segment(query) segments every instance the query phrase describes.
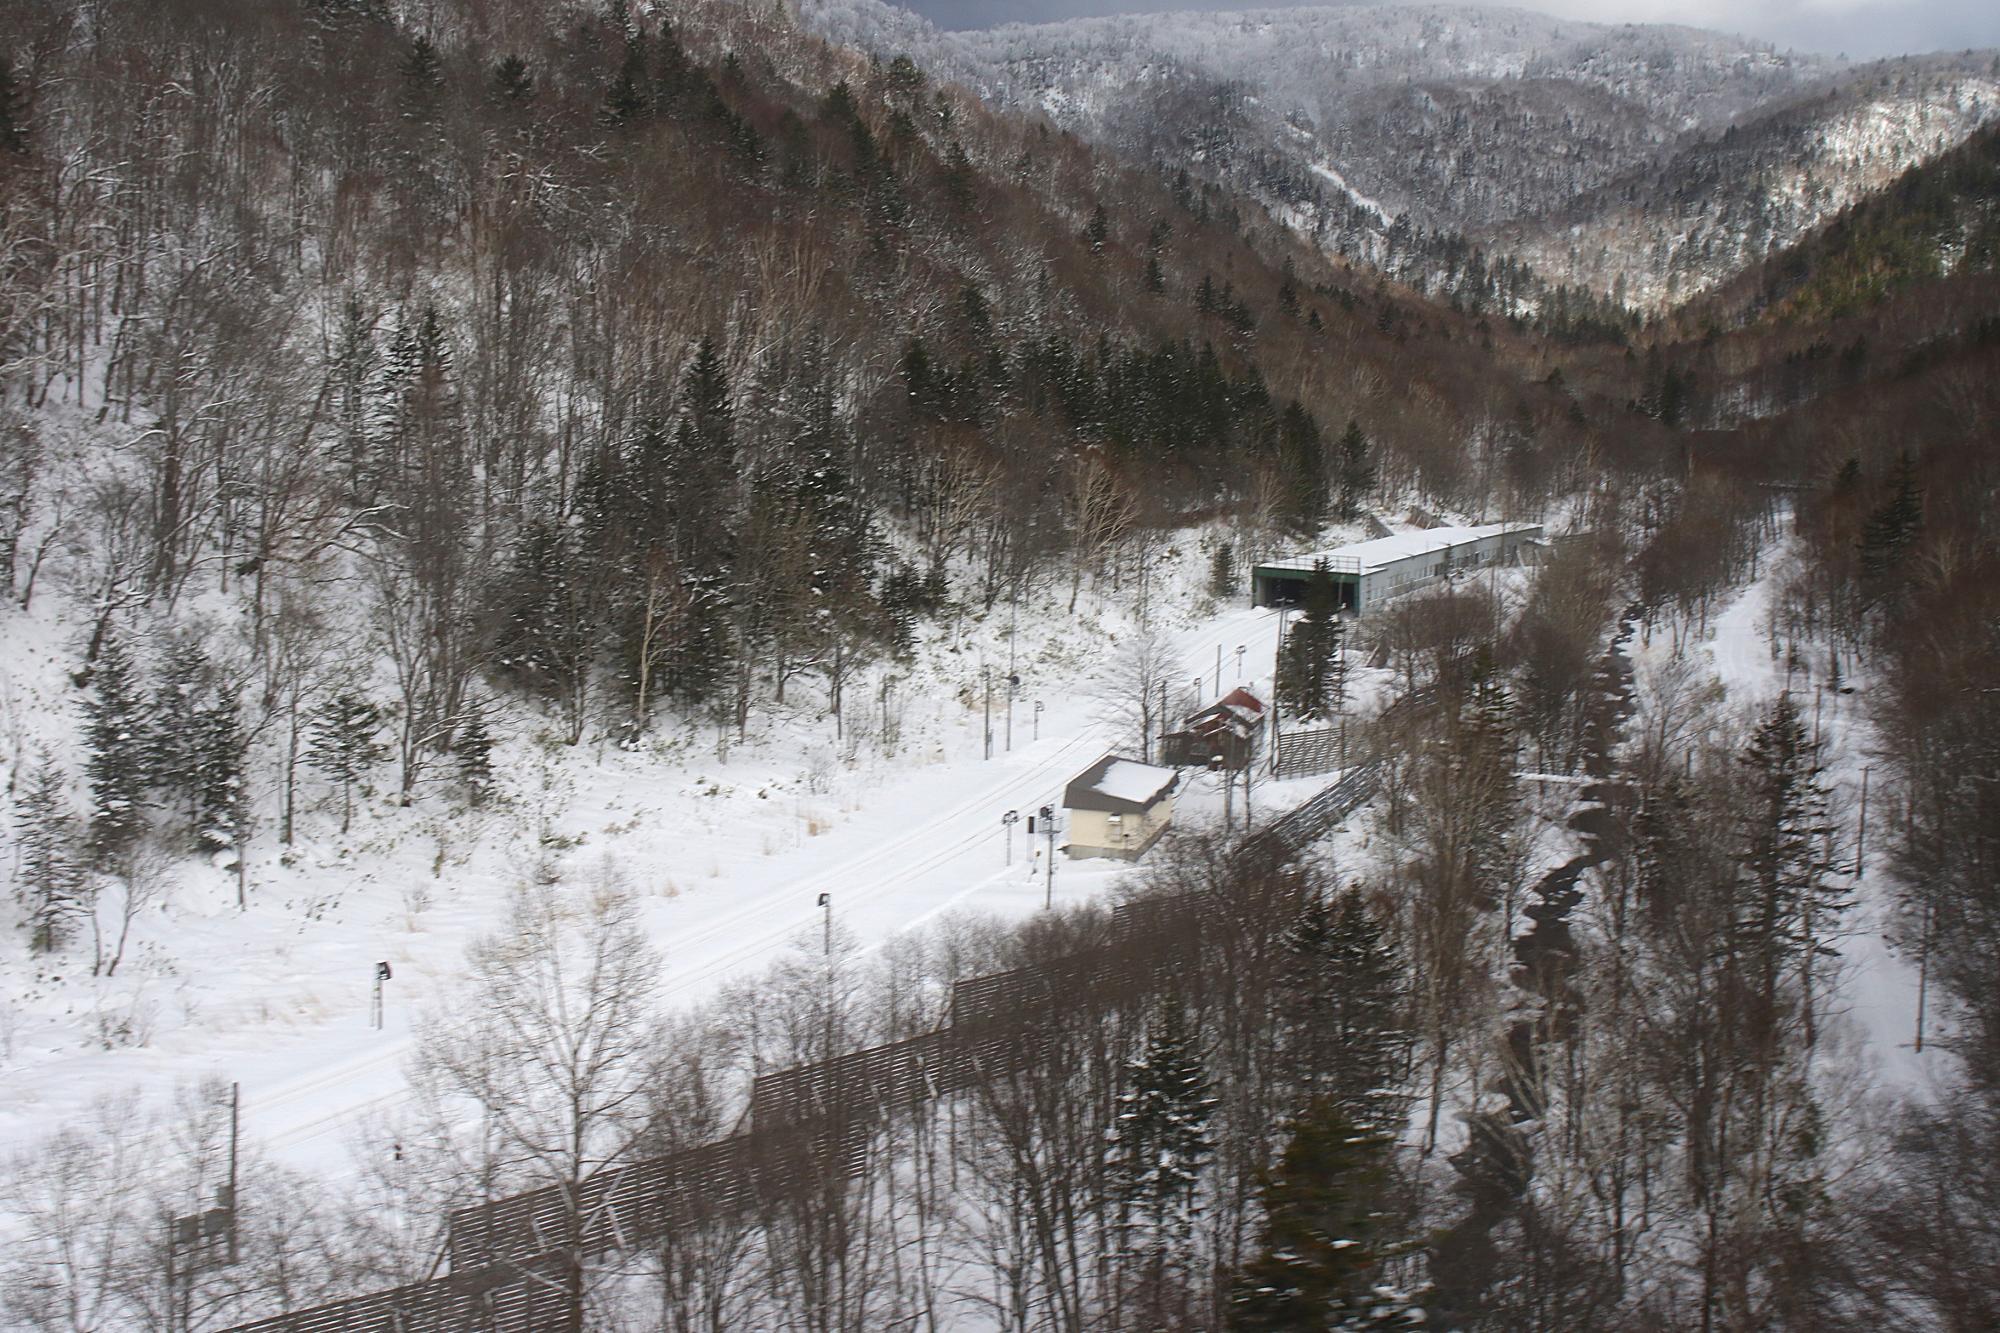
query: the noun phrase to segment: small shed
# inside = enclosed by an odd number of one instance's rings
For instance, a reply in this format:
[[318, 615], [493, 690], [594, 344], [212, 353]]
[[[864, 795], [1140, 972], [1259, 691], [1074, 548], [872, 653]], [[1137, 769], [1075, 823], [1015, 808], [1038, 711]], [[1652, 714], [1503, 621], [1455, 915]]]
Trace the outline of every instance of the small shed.
[[1158, 840], [1170, 823], [1179, 771], [1108, 753], [1068, 783], [1063, 800], [1069, 815], [1068, 853], [1072, 858], [1107, 857], [1136, 861]]
[[1160, 737], [1162, 762], [1179, 766], [1210, 766], [1219, 759], [1226, 767], [1237, 771], [1248, 765], [1255, 751], [1256, 740], [1268, 712], [1261, 700], [1240, 686], [1212, 704], [1186, 717], [1181, 728]]

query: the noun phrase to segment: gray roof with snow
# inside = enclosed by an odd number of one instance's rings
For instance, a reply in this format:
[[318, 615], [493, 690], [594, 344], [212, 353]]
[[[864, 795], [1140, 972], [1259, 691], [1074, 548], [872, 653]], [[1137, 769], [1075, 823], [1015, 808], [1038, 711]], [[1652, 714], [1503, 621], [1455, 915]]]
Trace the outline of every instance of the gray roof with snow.
[[1179, 780], [1179, 770], [1144, 763], [1108, 753], [1068, 783], [1064, 798], [1065, 808], [1115, 813], [1140, 813], [1173, 792]]
[[1317, 562], [1324, 561], [1331, 572], [1369, 574], [1412, 558], [1503, 535], [1513, 535], [1528, 539], [1540, 538], [1543, 529], [1537, 524], [1502, 523], [1460, 527], [1445, 527], [1407, 532], [1307, 555], [1264, 562], [1257, 566], [1258, 571], [1293, 571], [1311, 574]]

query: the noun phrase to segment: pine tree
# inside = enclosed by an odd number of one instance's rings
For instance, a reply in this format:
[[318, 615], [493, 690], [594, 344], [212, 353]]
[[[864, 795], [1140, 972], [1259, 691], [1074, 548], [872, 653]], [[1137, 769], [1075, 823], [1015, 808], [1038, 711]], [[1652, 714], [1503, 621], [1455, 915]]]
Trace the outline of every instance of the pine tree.
[[83, 910], [82, 895], [85, 870], [80, 860], [78, 831], [64, 794], [61, 775], [45, 750], [29, 773], [17, 803], [15, 823], [17, 866], [16, 891], [28, 919], [31, 949], [49, 953], [62, 945], [76, 916]]
[[129, 847], [143, 827], [143, 798], [153, 779], [149, 761], [151, 720], [133, 664], [121, 640], [107, 632], [92, 672], [92, 692], [84, 703], [85, 719], [83, 732], [92, 805], [89, 821], [90, 847], [97, 865]]
[[28, 109], [25, 95], [14, 74], [11, 61], [0, 57], [0, 157], [26, 154], [28, 150]]
[[1306, 585], [1304, 614], [1288, 631], [1279, 663], [1276, 690], [1279, 706], [1299, 720], [1310, 720], [1338, 713], [1344, 707], [1345, 679], [1342, 652], [1345, 628], [1339, 613], [1338, 593], [1327, 564], [1319, 561]]
[[1329, 1099], [1361, 1131], [1394, 1134], [1401, 1126], [1407, 1099], [1402, 1091], [1410, 1037], [1403, 1019], [1408, 976], [1401, 958], [1358, 889], [1351, 888], [1330, 897], [1317, 892], [1309, 898], [1286, 933], [1287, 1060], [1309, 1098]]
[[239, 705], [233, 692], [217, 691], [202, 705], [195, 718], [194, 768], [191, 777], [193, 804], [193, 834], [198, 847], [211, 852], [233, 847], [241, 851], [248, 814], [246, 776], [247, 739], [240, 723]]
[[1101, 204], [1096, 206], [1084, 233], [1084, 239], [1092, 253], [1102, 253], [1108, 238], [1108, 218], [1105, 210]]
[[1331, 503], [1331, 480], [1321, 432], [1311, 413], [1295, 399], [1285, 409], [1279, 421], [1277, 463], [1283, 490], [1277, 519], [1293, 532], [1305, 538], [1317, 533], [1326, 520]]
[[948, 206], [955, 214], [965, 214], [971, 210], [977, 199], [977, 174], [961, 143], [954, 138], [948, 147], [942, 181], [943, 195]]
[[636, 37], [628, 41], [624, 58], [619, 71], [607, 92], [601, 117], [604, 123], [614, 128], [630, 126], [646, 116], [652, 108], [646, 91], [648, 82], [644, 42]]
[[1917, 480], [1915, 464], [1907, 450], [1899, 454], [1891, 480], [1891, 493], [1887, 501], [1865, 521], [1859, 544], [1859, 564], [1870, 602], [1879, 600], [1883, 592], [1882, 583], [1900, 568], [1906, 555], [1915, 544], [1923, 525], [1923, 492]]
[[1523, 851], [1517, 836], [1520, 797], [1515, 775], [1519, 767], [1520, 742], [1513, 699], [1493, 661], [1490, 646], [1480, 646], [1470, 669], [1472, 685], [1459, 714], [1461, 740], [1454, 748], [1454, 761], [1466, 778], [1464, 789], [1474, 807], [1471, 812], [1475, 831], [1469, 866], [1482, 888], [1504, 887], [1510, 892], [1521, 876]]
[[1367, 496], [1374, 490], [1377, 480], [1377, 469], [1374, 463], [1370, 443], [1355, 419], [1351, 418], [1337, 445], [1338, 463], [1338, 512], [1343, 519], [1351, 520], [1359, 516]]
[[1822, 779], [1821, 745], [1810, 735], [1789, 691], [1778, 696], [1767, 719], [1754, 732], [1741, 758], [1750, 781], [1750, 797], [1743, 812], [1743, 848], [1740, 858], [1747, 890], [1732, 923], [1733, 941], [1751, 964], [1761, 1006], [1754, 1018], [1763, 1029], [1767, 1046], [1782, 1002], [1779, 985], [1789, 970], [1796, 969], [1804, 990], [1803, 1013], [1809, 1042], [1814, 1031], [1812, 984], [1820, 959], [1836, 955], [1827, 942], [1850, 902], [1831, 884], [1829, 798]]
[[1200, 1175], [1214, 1149], [1208, 1127], [1217, 1100], [1212, 1096], [1194, 1032], [1179, 996], [1170, 992], [1151, 1026], [1143, 1055], [1127, 1066], [1128, 1088], [1119, 1098], [1109, 1166], [1110, 1185], [1127, 1225], [1135, 1224], [1147, 1234], [1143, 1245], [1155, 1290], [1161, 1286], [1166, 1267], [1185, 1254], [1197, 1211]]
[[400, 68], [404, 83], [404, 113], [407, 119], [426, 117], [434, 108], [436, 94], [443, 84], [442, 60], [434, 42], [427, 36], [419, 35], [413, 40]]
[[1208, 314], [1215, 313], [1219, 307], [1214, 283], [1211, 275], [1204, 273], [1196, 291], [1196, 309], [1199, 314]]
[[1324, 1333], [1328, 1331], [1420, 1326], [1424, 1321], [1421, 1309], [1409, 1296], [1378, 1287], [1385, 1226], [1382, 1204], [1388, 1188], [1389, 1136], [1360, 1130], [1333, 1099], [1315, 1099], [1295, 1121], [1279, 1164], [1264, 1177], [1260, 1191], [1266, 1216], [1258, 1254], [1241, 1270], [1232, 1290], [1229, 1326], [1240, 1333]]
[[523, 107], [533, 99], [535, 88], [534, 77], [525, 59], [519, 55], [510, 53], [497, 63], [493, 72], [493, 94], [506, 107]]
[[1163, 270], [1158, 255], [1148, 255], [1144, 273], [1144, 287], [1148, 292], [1163, 293], [1165, 287]]
[[1288, 315], [1297, 315], [1299, 308], [1298, 290], [1294, 263], [1288, 255], [1283, 263], [1281, 281], [1278, 297], [1279, 306], [1282, 312]]
[[454, 751], [458, 773], [471, 805], [483, 804], [493, 785], [492, 754], [495, 744], [485, 709], [476, 699], [468, 703], [466, 715], [454, 740]]
[[153, 692], [147, 766], [152, 783], [179, 797], [178, 809], [198, 836], [201, 830], [199, 770], [203, 759], [202, 714], [211, 701], [213, 666], [199, 641], [188, 634], [170, 639], [162, 655]]
[[1211, 555], [1210, 570], [1210, 592], [1218, 598], [1235, 594], [1237, 583], [1236, 563], [1233, 543], [1222, 541]]
[[387, 756], [387, 748], [375, 739], [384, 722], [384, 711], [357, 691], [345, 690], [331, 697], [315, 711], [306, 761], [341, 788], [343, 815], [341, 833], [347, 833], [351, 826], [353, 784]]

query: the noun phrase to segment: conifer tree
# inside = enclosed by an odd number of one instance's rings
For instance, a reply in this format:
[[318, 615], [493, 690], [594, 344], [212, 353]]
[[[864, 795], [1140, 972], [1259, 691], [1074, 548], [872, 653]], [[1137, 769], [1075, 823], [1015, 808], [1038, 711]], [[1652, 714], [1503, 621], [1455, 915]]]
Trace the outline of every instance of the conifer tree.
[[1285, 409], [1279, 421], [1277, 464], [1283, 489], [1278, 520], [1302, 538], [1315, 534], [1326, 520], [1331, 503], [1331, 478], [1320, 428], [1308, 410], [1295, 399]]
[[1288, 631], [1278, 669], [1277, 696], [1280, 707], [1299, 720], [1310, 720], [1338, 713], [1344, 705], [1345, 679], [1342, 652], [1345, 628], [1339, 613], [1338, 594], [1326, 563], [1319, 561], [1306, 585], [1304, 614]]
[[1185, 1007], [1177, 994], [1169, 993], [1150, 1027], [1144, 1053], [1127, 1067], [1128, 1087], [1119, 1097], [1108, 1176], [1126, 1226], [1141, 1229], [1146, 1239], [1134, 1248], [1144, 1250], [1155, 1290], [1161, 1286], [1167, 1267], [1185, 1253], [1197, 1211], [1200, 1175], [1214, 1149], [1208, 1126], [1216, 1104]]
[[92, 690], [85, 702], [84, 742], [87, 755], [86, 769], [91, 795], [89, 828], [91, 853], [99, 865], [131, 844], [143, 827], [143, 798], [152, 781], [150, 733], [151, 720], [132, 661], [121, 639], [107, 632], [92, 673]]
[[1822, 777], [1821, 745], [1810, 734], [1789, 692], [1780, 694], [1765, 721], [1754, 732], [1741, 758], [1751, 785], [1744, 812], [1742, 864], [1747, 890], [1732, 923], [1735, 942], [1751, 965], [1760, 1003], [1756, 1019], [1768, 1044], [1781, 1005], [1780, 980], [1795, 970], [1803, 987], [1802, 1008], [1808, 1041], [1813, 1036], [1813, 979], [1821, 960], [1836, 953], [1827, 942], [1850, 902], [1831, 882], [1829, 799]]
[[82, 891], [86, 870], [81, 863], [78, 830], [65, 798], [61, 775], [45, 750], [27, 776], [17, 803], [15, 825], [17, 865], [16, 892], [28, 920], [31, 948], [37, 952], [51, 952], [63, 943], [75, 918], [83, 910]]
[[1338, 463], [1338, 513], [1344, 520], [1351, 520], [1359, 516], [1366, 498], [1376, 485], [1377, 469], [1372, 456], [1372, 448], [1356, 419], [1351, 418], [1337, 445]]
[[1286, 933], [1287, 1057], [1307, 1096], [1331, 1099], [1359, 1130], [1394, 1134], [1400, 1127], [1407, 1099], [1402, 1091], [1410, 1039], [1404, 1015], [1407, 980], [1404, 963], [1360, 892], [1352, 887], [1334, 895], [1312, 894]]
[[1084, 238], [1092, 253], [1101, 253], [1108, 238], [1108, 218], [1105, 210], [1100, 203], [1095, 207], [1090, 220], [1085, 229]]
[[1233, 543], [1222, 541], [1211, 555], [1210, 568], [1210, 592], [1218, 598], [1235, 594], [1237, 583], [1236, 563]]
[[533, 99], [535, 88], [534, 77], [525, 59], [519, 55], [510, 53], [496, 64], [493, 74], [493, 93], [504, 106], [523, 107]]
[[1232, 1292], [1228, 1326], [1239, 1333], [1302, 1333], [1421, 1326], [1422, 1309], [1410, 1296], [1379, 1287], [1377, 1278], [1384, 1255], [1384, 1202], [1388, 1185], [1389, 1136], [1360, 1130], [1332, 1098], [1314, 1099], [1294, 1123], [1280, 1161], [1264, 1178], [1260, 1192], [1266, 1217], [1257, 1256], [1242, 1268]]
[[166, 644], [156, 676], [147, 747], [149, 781], [177, 798], [173, 805], [198, 836], [201, 827], [199, 770], [203, 759], [202, 715], [211, 700], [213, 667], [199, 640], [190, 635], [177, 635]]
[[195, 718], [194, 768], [190, 776], [193, 801], [193, 833], [197, 846], [211, 852], [233, 847], [241, 849], [248, 815], [246, 777], [247, 738], [242, 729], [237, 698], [230, 691], [216, 691], [201, 707]]
[[25, 154], [28, 150], [28, 111], [25, 93], [17, 80], [10, 60], [0, 56], [0, 157]]
[[405, 118], [414, 119], [427, 118], [434, 109], [436, 95], [443, 83], [442, 60], [435, 43], [427, 36], [419, 35], [413, 40], [400, 69], [404, 82], [403, 93]]
[[1144, 287], [1149, 293], [1164, 293], [1164, 274], [1158, 255], [1154, 254], [1148, 256], [1144, 272]]
[[306, 761], [341, 788], [343, 816], [340, 832], [347, 833], [351, 826], [353, 784], [387, 756], [387, 749], [376, 738], [384, 722], [384, 710], [357, 691], [349, 689], [333, 695], [315, 711]]
[[650, 109], [644, 40], [635, 36], [627, 42], [625, 54], [619, 70], [606, 94], [601, 118], [609, 127], [622, 128], [632, 125], [646, 116]]
[[1883, 582], [1899, 569], [1908, 551], [1914, 546], [1923, 524], [1923, 492], [1917, 480], [1915, 464], [1907, 450], [1899, 454], [1891, 480], [1891, 496], [1865, 521], [1859, 544], [1859, 562], [1869, 601], [1880, 600]]
[[493, 787], [492, 754], [495, 743], [484, 706], [476, 699], [468, 704], [466, 715], [454, 739], [454, 751], [458, 773], [471, 805], [482, 805]]

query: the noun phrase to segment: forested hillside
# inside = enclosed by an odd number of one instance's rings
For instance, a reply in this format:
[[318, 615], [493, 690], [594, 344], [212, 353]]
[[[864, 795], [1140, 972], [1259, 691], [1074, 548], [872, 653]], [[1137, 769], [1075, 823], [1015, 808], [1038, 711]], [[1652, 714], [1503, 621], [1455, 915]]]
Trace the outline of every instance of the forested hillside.
[[1574, 23], [1510, 9], [1390, 5], [1197, 14], [1168, 12], [943, 34], [880, 0], [810, 0], [801, 10], [816, 27], [884, 54], [910, 50], [1002, 105], [1032, 108], [1097, 142], [1181, 168], [1267, 201], [1322, 247], [1469, 305], [1543, 317], [1545, 328], [1617, 324], [1620, 307], [1657, 314], [1777, 251], [1902, 170], [1958, 143], [2000, 108], [1993, 52], [1903, 58], [1860, 65], [1684, 27]]
[[2000, 130], [1988, 129], [1942, 157], [1906, 172], [1888, 189], [1859, 201], [1797, 245], [1683, 312], [1683, 318], [1723, 316], [1733, 320], [1781, 320], [1809, 323], [1851, 315], [1872, 308], [1902, 289], [1955, 275], [1991, 273], [2000, 259]]
[[[1491, 418], [1551, 423], [1538, 448], [1560, 464], [1568, 405], [1556, 394], [1514, 386], [1467, 326], [1333, 271], [1238, 209], [1109, 164], [1062, 135], [992, 118], [903, 64], [871, 69], [753, 10], [692, 4], [670, 24], [628, 28], [586, 12], [551, 30], [513, 9], [455, 11], [425, 35], [392, 24], [374, 5], [190, 6], [16, 5], [7, 227], [11, 577], [23, 602], [55, 585], [101, 609], [77, 670], [151, 614], [210, 592], [242, 618], [241, 662], [265, 711], [311, 707], [277, 644], [325, 618], [328, 586], [344, 587], [342, 626], [391, 653], [397, 762], [406, 794], [448, 755], [484, 680], [558, 707], [571, 743], [612, 713], [643, 731], [658, 708], [725, 709], [740, 728], [764, 691], [810, 674], [834, 707], [857, 660], [897, 649], [911, 621], [960, 591], [990, 601], [1047, 561], [1096, 563], [1123, 528], [1227, 508], [1273, 530], [1312, 531], [1338, 498], [1325, 441], [1357, 418], [1388, 474], [1454, 493], [1466, 485], [1458, 442]], [[1442, 355], [1419, 365], [1401, 351], [1410, 338], [1437, 340]]]

